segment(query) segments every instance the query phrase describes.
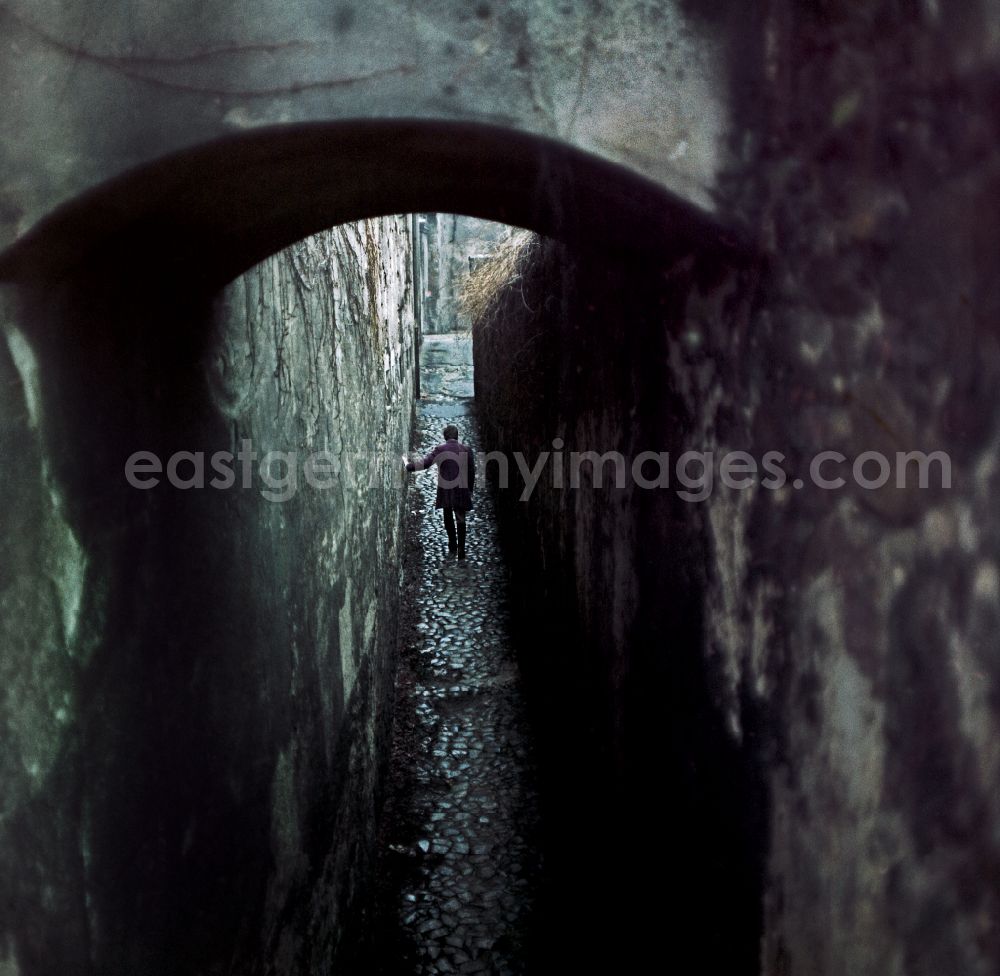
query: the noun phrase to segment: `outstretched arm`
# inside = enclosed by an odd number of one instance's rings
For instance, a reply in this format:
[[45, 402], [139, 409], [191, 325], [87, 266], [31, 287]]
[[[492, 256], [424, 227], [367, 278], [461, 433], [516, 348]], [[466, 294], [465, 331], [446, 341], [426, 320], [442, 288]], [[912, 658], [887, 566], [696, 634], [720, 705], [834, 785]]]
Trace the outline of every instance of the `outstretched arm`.
[[411, 472], [421, 470], [425, 470], [433, 465], [439, 450], [436, 446], [429, 454], [417, 461], [409, 461], [406, 465], [406, 471]]

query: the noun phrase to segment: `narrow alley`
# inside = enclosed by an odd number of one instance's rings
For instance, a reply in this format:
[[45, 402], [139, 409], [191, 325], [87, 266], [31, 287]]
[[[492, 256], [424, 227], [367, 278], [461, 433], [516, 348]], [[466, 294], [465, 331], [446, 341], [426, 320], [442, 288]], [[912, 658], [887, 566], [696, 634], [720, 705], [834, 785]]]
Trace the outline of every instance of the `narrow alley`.
[[[534, 753], [510, 634], [506, 571], [497, 545], [494, 507], [480, 470], [468, 528], [468, 556], [463, 563], [448, 555], [440, 514], [433, 509], [436, 479], [433, 471], [410, 476], [404, 594], [404, 643], [397, 682], [396, 718], [386, 822], [381, 836], [379, 973], [513, 973], [527, 972], [540, 867], [537, 785]], [[414, 452], [425, 453], [440, 441], [443, 426], [456, 423], [462, 440], [478, 451], [472, 396], [471, 336], [425, 335], [421, 351], [422, 397], [418, 404]]]
[[[6, 63], [0, 117], [0, 449], [0, 976], [846, 976], [998, 976], [1000, 959], [1000, 221], [1000, 0], [488, 2], [35, 2], [0, 3]], [[464, 551], [450, 556], [434, 470], [405, 473], [454, 427], [478, 458]]]

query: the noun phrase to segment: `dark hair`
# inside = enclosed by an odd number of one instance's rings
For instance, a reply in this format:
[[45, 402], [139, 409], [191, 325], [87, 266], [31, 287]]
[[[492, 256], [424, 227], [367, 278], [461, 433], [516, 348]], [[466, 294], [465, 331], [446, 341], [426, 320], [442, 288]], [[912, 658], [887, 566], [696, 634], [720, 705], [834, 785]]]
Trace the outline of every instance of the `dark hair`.
[[459, 432], [457, 427], [454, 425], [449, 425], [444, 428], [443, 433], [446, 440], [454, 439], [457, 440]]

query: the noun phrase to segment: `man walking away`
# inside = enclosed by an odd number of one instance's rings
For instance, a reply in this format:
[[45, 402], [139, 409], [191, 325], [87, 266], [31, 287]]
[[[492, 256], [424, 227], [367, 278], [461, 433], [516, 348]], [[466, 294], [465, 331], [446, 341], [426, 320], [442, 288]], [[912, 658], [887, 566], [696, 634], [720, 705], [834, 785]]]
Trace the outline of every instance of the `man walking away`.
[[427, 455], [418, 461], [407, 461], [406, 470], [410, 472], [428, 469], [436, 463], [438, 467], [438, 481], [435, 508], [443, 510], [444, 523], [448, 538], [449, 553], [456, 554], [458, 559], [465, 559], [466, 525], [466, 514], [472, 507], [472, 495], [475, 479], [475, 463], [472, 449], [458, 440], [459, 431], [455, 425], [447, 425], [443, 431], [445, 442], [438, 445]]

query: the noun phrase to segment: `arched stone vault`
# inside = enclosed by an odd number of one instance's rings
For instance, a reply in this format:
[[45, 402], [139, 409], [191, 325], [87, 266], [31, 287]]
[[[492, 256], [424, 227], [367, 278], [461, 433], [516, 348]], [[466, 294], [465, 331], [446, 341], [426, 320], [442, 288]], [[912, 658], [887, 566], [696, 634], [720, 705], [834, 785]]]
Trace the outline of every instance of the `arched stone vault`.
[[711, 215], [639, 173], [559, 141], [490, 125], [422, 120], [359, 120], [272, 127], [222, 139], [145, 164], [86, 193], [60, 208], [0, 256], [0, 277], [11, 279], [63, 274], [89, 254], [108, 246], [155, 248], [176, 273], [210, 284], [225, 283], [274, 252], [326, 227], [370, 216], [426, 211], [459, 212], [530, 228], [550, 236], [643, 254], [666, 264], [695, 247], [736, 257], [748, 249], [744, 234], [721, 226]]
[[313, 0], [262, 0], [205, 4], [198, 0], [142, 1], [125, 5], [12, 0], [0, 6], [0, 31], [9, 47], [0, 62], [0, 128], [5, 135], [0, 192], [0, 245], [13, 242], [61, 204], [137, 166], [192, 147], [267, 126], [366, 118], [412, 118], [495, 124], [517, 132], [556, 137], [568, 145], [621, 164], [703, 206], [711, 205], [718, 171], [723, 164], [728, 92], [720, 39], [686, 18], [676, 0], [617, 0], [614, 4], [445, 0], [432, 5], [400, 0], [318, 3]]

